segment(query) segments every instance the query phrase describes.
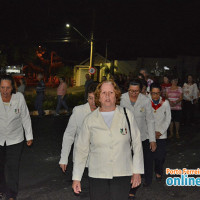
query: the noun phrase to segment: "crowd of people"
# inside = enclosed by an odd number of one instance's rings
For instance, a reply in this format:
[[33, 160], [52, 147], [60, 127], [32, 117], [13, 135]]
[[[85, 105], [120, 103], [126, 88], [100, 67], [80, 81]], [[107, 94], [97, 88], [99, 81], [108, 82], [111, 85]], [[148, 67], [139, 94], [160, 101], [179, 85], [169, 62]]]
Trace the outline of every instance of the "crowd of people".
[[[85, 93], [85, 104], [74, 107], [65, 131], [63, 137], [61, 156], [59, 164], [63, 172], [67, 171], [68, 159], [72, 145], [74, 142], [73, 157], [73, 182], [72, 187], [75, 194], [81, 194], [81, 181], [85, 168], [88, 172], [88, 176], [90, 187], [90, 200], [120, 200], [125, 199], [134, 200], [138, 189], [142, 182], [141, 174], [144, 178], [143, 187], [149, 187], [152, 183], [153, 175], [160, 184], [163, 177], [163, 169], [166, 153], [166, 140], [174, 138], [174, 124], [175, 126], [175, 138], [180, 139], [180, 123], [194, 125], [194, 117], [195, 107], [198, 103], [199, 95], [199, 89], [193, 79], [193, 75], [188, 75], [185, 82], [181, 87], [177, 76], [169, 77], [165, 75], [161, 83], [149, 77], [146, 69], [141, 69], [139, 74], [134, 77], [130, 73], [129, 76], [117, 75], [108, 80], [104, 76], [104, 80], [100, 83], [94, 83], [88, 73], [86, 76]], [[17, 93], [13, 78], [8, 75], [3, 75], [0, 81], [0, 121], [1, 125], [0, 130], [0, 199], [15, 200], [18, 193], [19, 171], [19, 164], [22, 153], [24, 134], [28, 146], [32, 146], [33, 138], [30, 115], [23, 94], [25, 83], [22, 81]], [[37, 74], [38, 84], [36, 88], [36, 98], [35, 105], [41, 118], [44, 114], [42, 104], [44, 96], [45, 86], [42, 74]], [[56, 112], [58, 116], [61, 105], [68, 110], [65, 99], [66, 87], [65, 79], [61, 77], [57, 91], [58, 101]]]

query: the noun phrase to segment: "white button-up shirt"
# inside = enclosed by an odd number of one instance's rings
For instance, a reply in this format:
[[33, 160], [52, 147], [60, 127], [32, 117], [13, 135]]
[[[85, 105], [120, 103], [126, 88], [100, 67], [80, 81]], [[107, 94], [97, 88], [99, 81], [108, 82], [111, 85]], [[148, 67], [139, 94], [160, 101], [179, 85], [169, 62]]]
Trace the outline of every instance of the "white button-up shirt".
[[[72, 144], [74, 143], [74, 147], [75, 146], [83, 121], [88, 114], [91, 113], [91, 110], [88, 102], [86, 104], [74, 107], [73, 112], [70, 118], [66, 129], [64, 133], [62, 145], [61, 156], [61, 160], [60, 158], [59, 164], [68, 164], [68, 159], [70, 152]], [[73, 153], [74, 155], [74, 152]]]
[[150, 142], [154, 142], [156, 141], [155, 136], [155, 122], [152, 110], [151, 101], [149, 98], [142, 94], [139, 94], [139, 95], [136, 102], [134, 106], [131, 105], [131, 103], [128, 92], [122, 95], [120, 105], [127, 108], [132, 111], [137, 122], [141, 135], [141, 140], [144, 141], [148, 138]]
[[170, 124], [171, 120], [171, 110], [168, 100], [164, 100], [164, 102], [162, 103], [162, 97], [160, 97], [160, 99], [159, 103], [161, 103], [162, 105], [157, 109], [156, 110], [152, 107], [153, 114], [155, 119], [155, 131], [160, 132], [162, 134], [159, 139], [166, 139], [167, 137], [167, 130]]
[[17, 92], [16, 94], [12, 94], [12, 96], [10, 102], [7, 109], [5, 109], [4, 104], [0, 93], [0, 145], [2, 146], [6, 143], [7, 146], [19, 143], [23, 141], [24, 139], [24, 131], [25, 133], [26, 140], [32, 140], [33, 138], [32, 130], [31, 121], [28, 108], [27, 107], [24, 97], [21, 93]]

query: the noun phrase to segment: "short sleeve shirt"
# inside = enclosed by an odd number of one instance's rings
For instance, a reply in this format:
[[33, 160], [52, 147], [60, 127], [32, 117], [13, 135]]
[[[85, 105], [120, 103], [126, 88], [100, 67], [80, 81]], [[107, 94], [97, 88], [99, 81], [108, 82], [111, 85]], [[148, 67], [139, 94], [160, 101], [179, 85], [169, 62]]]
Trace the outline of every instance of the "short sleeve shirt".
[[[166, 88], [166, 92], [168, 96], [169, 101], [174, 102], [178, 100], [182, 94], [183, 92], [181, 87], [179, 87], [175, 90], [172, 90], [171, 87], [167, 87], [169, 88]], [[182, 110], [181, 102], [180, 102], [174, 106], [171, 106], [171, 110]]]

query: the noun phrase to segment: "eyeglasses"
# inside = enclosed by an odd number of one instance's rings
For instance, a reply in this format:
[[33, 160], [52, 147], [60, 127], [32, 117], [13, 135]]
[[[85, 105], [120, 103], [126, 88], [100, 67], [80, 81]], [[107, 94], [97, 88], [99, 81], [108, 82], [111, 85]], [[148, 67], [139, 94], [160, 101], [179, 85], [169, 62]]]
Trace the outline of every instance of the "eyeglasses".
[[160, 92], [154, 93], [156, 92], [151, 92], [151, 95], [160, 95], [161, 93]]
[[134, 94], [135, 93], [139, 93], [141, 91], [137, 90], [133, 90], [129, 89], [129, 91], [128, 89], [129, 93]]

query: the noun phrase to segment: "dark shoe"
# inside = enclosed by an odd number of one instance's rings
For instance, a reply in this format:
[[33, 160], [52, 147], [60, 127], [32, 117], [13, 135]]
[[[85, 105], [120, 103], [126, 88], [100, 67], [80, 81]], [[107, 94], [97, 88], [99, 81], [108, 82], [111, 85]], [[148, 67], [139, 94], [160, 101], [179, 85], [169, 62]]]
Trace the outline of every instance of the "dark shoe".
[[128, 200], [136, 200], [135, 194], [134, 196], [130, 196], [129, 194]]

